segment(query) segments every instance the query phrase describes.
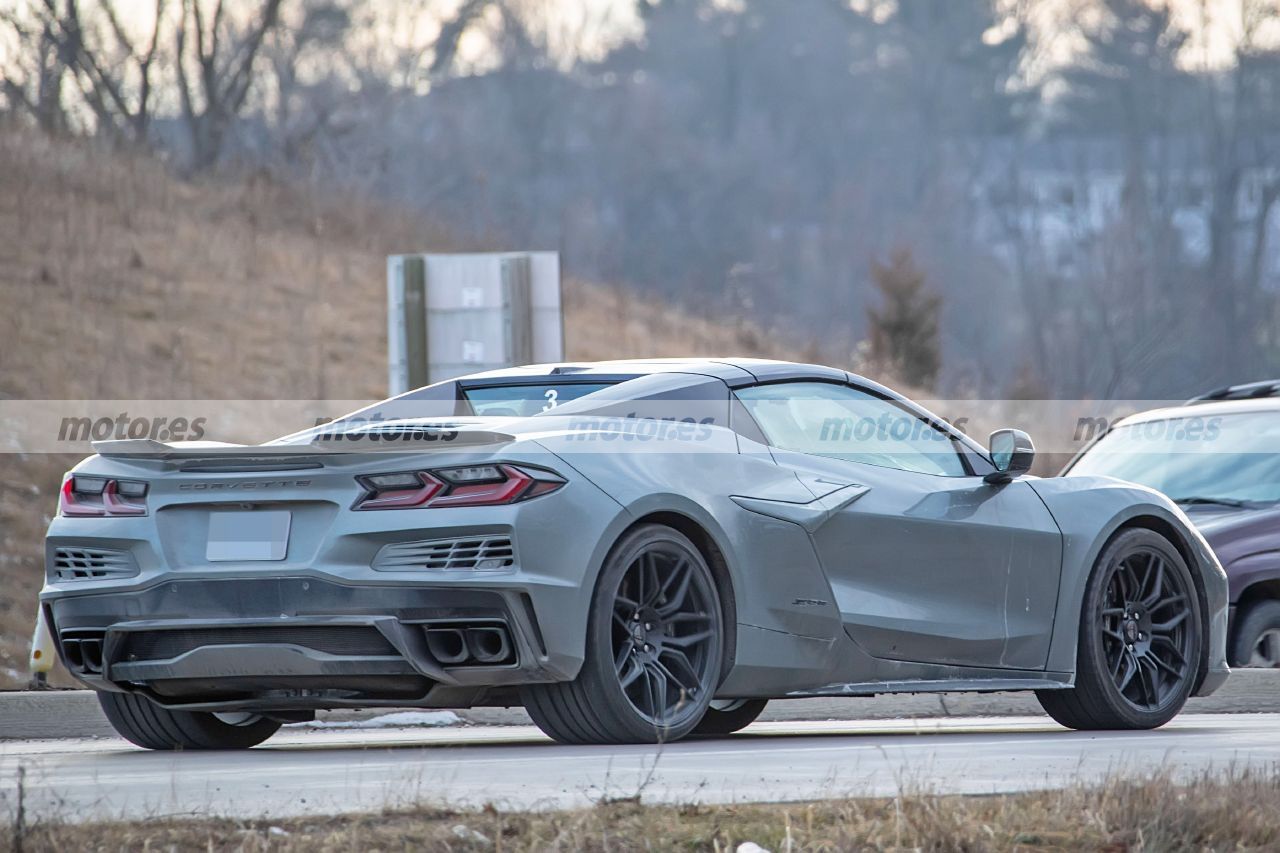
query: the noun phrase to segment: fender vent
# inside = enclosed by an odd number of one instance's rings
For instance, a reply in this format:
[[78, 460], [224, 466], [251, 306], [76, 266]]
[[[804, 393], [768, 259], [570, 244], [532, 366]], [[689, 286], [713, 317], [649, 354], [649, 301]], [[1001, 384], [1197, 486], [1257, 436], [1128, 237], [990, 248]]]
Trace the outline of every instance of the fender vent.
[[515, 559], [512, 540], [506, 536], [492, 536], [433, 540], [392, 544], [383, 547], [374, 560], [372, 568], [383, 571], [428, 570], [436, 571], [453, 570], [499, 570], [514, 567]]
[[84, 547], [57, 547], [54, 551], [53, 561], [54, 574], [59, 581], [71, 581], [94, 580], [112, 577], [126, 577], [138, 574], [138, 567], [131, 553], [124, 551]]

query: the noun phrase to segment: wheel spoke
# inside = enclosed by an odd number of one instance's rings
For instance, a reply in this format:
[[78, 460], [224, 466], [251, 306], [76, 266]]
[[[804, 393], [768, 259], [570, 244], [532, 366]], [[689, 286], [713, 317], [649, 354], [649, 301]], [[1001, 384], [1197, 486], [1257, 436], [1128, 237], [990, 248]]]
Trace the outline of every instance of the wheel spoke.
[[696, 693], [697, 685], [696, 679], [693, 685], [686, 685], [681, 679], [677, 678], [674, 672], [659, 660], [655, 660], [654, 665], [668, 686], [673, 689], [676, 697], [676, 708], [691, 698], [691, 691]]
[[1176, 604], [1186, 602], [1186, 596], [1181, 594], [1177, 594], [1157, 601], [1149, 607], [1151, 613], [1157, 612], [1164, 608]]
[[[659, 664], [681, 688], [687, 691], [695, 691], [700, 685], [699, 676], [683, 650], [669, 647], [662, 649], [659, 655]], [[664, 659], [670, 662], [671, 666], [660, 663]]]
[[1170, 637], [1160, 634], [1156, 634], [1152, 636], [1152, 642], [1153, 646], [1158, 643], [1176, 656], [1178, 663], [1182, 666], [1186, 666], [1186, 659], [1182, 652]]
[[1148, 660], [1144, 657], [1137, 657], [1135, 661], [1139, 676], [1141, 690], [1147, 705], [1153, 707], [1159, 703], [1158, 694], [1158, 687], [1155, 674], [1143, 664]]
[[642, 606], [649, 601], [649, 594], [647, 586], [648, 579], [647, 574], [646, 567], [648, 560], [648, 553], [643, 553], [636, 561], [629, 573], [634, 574], [635, 580], [635, 593], [636, 599]]
[[649, 552], [642, 557], [641, 573], [645, 578], [645, 586], [647, 594], [642, 600], [643, 604], [650, 607], [655, 605], [662, 591], [662, 586], [659, 580], [657, 565], [657, 553]]
[[694, 623], [708, 624], [713, 622], [713, 618], [711, 614], [703, 612], [685, 613], [674, 613], [665, 620], [666, 624], [670, 625]]
[[1159, 599], [1164, 586], [1164, 562], [1153, 554], [1148, 564], [1148, 571], [1151, 576], [1151, 589], [1149, 594], [1141, 600], [1144, 607], [1151, 609]]
[[686, 649], [710, 639], [715, 633], [710, 629], [683, 636], [673, 636], [665, 638], [663, 642], [668, 645]]
[[622, 665], [625, 666], [629, 662], [630, 665], [624, 673], [620, 667], [619, 672], [620, 676], [619, 680], [621, 687], [625, 690], [629, 687], [646, 671], [644, 666], [633, 656], [628, 656], [627, 661]]
[[1153, 623], [1151, 629], [1153, 634], [1167, 634], [1171, 632], [1187, 618], [1189, 614], [1190, 610], [1182, 610], [1176, 615], [1165, 621], [1158, 623]]
[[[692, 565], [687, 561], [682, 560], [673, 571], [663, 589], [664, 600], [656, 609], [660, 616], [665, 617], [674, 614], [684, 606], [692, 581], [693, 576]], [[674, 592], [668, 596], [668, 591], [674, 578], [678, 578]]]
[[1153, 653], [1148, 651], [1147, 657], [1158, 670], [1163, 670], [1174, 678], [1181, 678], [1182, 674], [1181, 670], [1172, 666]]
[[1132, 655], [1126, 652], [1121, 655], [1121, 661], [1127, 665], [1123, 675], [1117, 683], [1118, 689], [1123, 693], [1131, 682], [1133, 677], [1136, 673], [1137, 665]]
[[667, 686], [668, 680], [665, 674], [656, 666], [650, 665], [645, 667], [649, 675], [654, 697], [654, 712], [651, 717], [660, 722], [666, 718], [667, 714], [668, 697]]
[[1124, 587], [1124, 594], [1123, 596], [1126, 601], [1133, 601], [1138, 599], [1141, 594], [1141, 588], [1135, 572], [1129, 559], [1128, 558], [1121, 562], [1120, 568], [1122, 573], [1122, 580]]

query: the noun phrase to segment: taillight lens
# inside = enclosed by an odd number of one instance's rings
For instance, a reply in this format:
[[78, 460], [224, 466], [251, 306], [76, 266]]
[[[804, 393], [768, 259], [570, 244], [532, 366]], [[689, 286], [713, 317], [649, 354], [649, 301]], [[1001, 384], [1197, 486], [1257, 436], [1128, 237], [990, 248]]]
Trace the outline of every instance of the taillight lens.
[[427, 507], [487, 506], [509, 504], [550, 493], [563, 486], [566, 479], [547, 470], [504, 464], [477, 466], [463, 466], [422, 471], [361, 476], [356, 479], [366, 491], [352, 507], [357, 510], [401, 509]]
[[146, 499], [149, 484], [139, 481], [76, 475], [70, 475], [65, 479], [60, 493], [59, 511], [62, 516], [94, 517], [145, 516], [147, 512]]

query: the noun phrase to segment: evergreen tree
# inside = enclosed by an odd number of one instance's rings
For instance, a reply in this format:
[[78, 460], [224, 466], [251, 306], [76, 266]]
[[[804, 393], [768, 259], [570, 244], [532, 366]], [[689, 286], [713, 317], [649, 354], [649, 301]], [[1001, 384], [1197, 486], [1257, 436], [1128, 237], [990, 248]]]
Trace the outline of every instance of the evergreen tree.
[[872, 281], [883, 303], [881, 308], [868, 308], [872, 360], [898, 375], [902, 380], [917, 388], [933, 389], [941, 364], [939, 340], [939, 321], [941, 297], [928, 289], [925, 274], [917, 265], [909, 249], [901, 248], [894, 251], [888, 264], [873, 262], [871, 268]]

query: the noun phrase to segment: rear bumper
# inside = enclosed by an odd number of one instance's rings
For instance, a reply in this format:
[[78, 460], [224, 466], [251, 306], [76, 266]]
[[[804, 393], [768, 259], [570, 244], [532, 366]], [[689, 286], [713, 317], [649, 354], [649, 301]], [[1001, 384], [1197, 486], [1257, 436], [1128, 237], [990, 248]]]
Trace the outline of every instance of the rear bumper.
[[[64, 662], [86, 685], [99, 690], [141, 692], [169, 707], [213, 709], [308, 709], [385, 704], [454, 707], [478, 704], [511, 685], [571, 679], [581, 660], [548, 651], [533, 602], [538, 589], [411, 585], [349, 585], [315, 577], [284, 577], [171, 580], [144, 589], [83, 595], [44, 594], [43, 602]], [[465, 662], [437, 640], [455, 631], [464, 639], [481, 629], [497, 651], [499, 635], [509, 644], [485, 661], [465, 652]]]

